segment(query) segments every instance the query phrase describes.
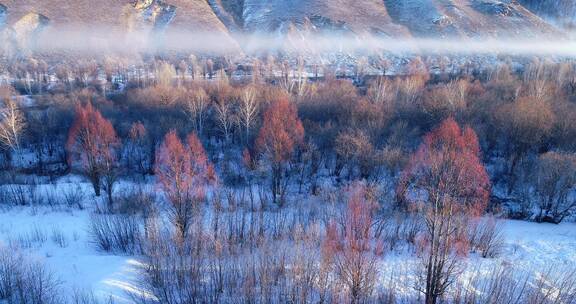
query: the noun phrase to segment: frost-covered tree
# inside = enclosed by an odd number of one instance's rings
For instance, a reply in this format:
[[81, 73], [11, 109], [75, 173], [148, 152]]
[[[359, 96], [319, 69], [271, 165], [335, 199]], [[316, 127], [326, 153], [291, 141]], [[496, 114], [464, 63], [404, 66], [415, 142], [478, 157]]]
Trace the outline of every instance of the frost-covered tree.
[[188, 91], [185, 97], [185, 112], [190, 120], [193, 124], [194, 128], [198, 134], [202, 134], [204, 129], [204, 125], [206, 118], [207, 111], [209, 103], [209, 96], [203, 88], [199, 88], [197, 89]]
[[156, 82], [159, 86], [165, 87], [169, 87], [172, 86], [173, 81], [177, 74], [176, 71], [175, 67], [171, 64], [167, 62], [160, 62], [156, 68], [155, 72]]
[[259, 103], [257, 97], [257, 90], [251, 86], [244, 89], [240, 98], [240, 102], [238, 112], [238, 119], [241, 126], [244, 132], [245, 139], [247, 142], [250, 138], [252, 129], [253, 129], [257, 119], [258, 115], [259, 107]]
[[0, 110], [0, 142], [4, 147], [5, 149], [12, 150], [18, 149], [20, 145], [21, 135], [26, 125], [25, 119], [23, 113], [22, 113], [18, 104], [13, 98], [15, 91], [10, 87], [0, 87], [0, 101], [2, 104]]

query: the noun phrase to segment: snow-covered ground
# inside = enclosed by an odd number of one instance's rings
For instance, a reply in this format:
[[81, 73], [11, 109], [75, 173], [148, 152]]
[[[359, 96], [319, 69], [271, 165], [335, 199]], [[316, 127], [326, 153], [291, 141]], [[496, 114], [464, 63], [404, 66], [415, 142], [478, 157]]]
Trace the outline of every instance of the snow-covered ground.
[[[89, 290], [102, 300], [113, 298], [116, 303], [131, 303], [129, 292], [138, 286], [138, 272], [142, 262], [139, 257], [124, 255], [116, 255], [99, 251], [90, 238], [89, 227], [89, 218], [93, 209], [87, 199], [86, 209], [39, 207], [12, 207], [0, 208], [0, 245], [20, 247], [22, 251], [44, 262], [56, 275], [60, 280], [64, 290]], [[504, 251], [498, 258], [486, 259], [472, 255], [466, 273], [478, 272], [479, 267], [499, 265], [511, 265], [519, 269], [534, 271], [543, 271], [550, 267], [574, 267], [576, 263], [576, 223], [563, 223], [559, 225], [534, 223], [521, 221], [506, 220], [503, 224], [505, 243]], [[398, 284], [398, 291], [407, 295], [415, 293], [410, 283], [414, 278], [413, 264], [418, 262], [411, 254], [401, 253], [390, 253], [383, 256], [380, 284], [389, 284], [390, 272], [404, 272], [405, 277]]]
[[534, 268], [539, 269], [543, 269], [554, 265], [559, 267], [576, 265], [576, 223], [564, 223], [557, 225], [545, 223], [541, 224], [529, 222], [512, 220], [505, 221], [504, 231], [506, 246], [505, 251], [502, 255], [502, 260], [508, 260], [518, 266], [528, 269]]
[[[476, 277], [486, 278], [492, 274], [495, 269], [502, 268], [510, 269], [518, 280], [524, 279], [528, 276], [534, 278], [550, 273], [554, 276], [563, 272], [573, 271], [576, 264], [576, 223], [562, 223], [558, 225], [545, 223], [541, 224], [533, 222], [514, 220], [501, 220], [504, 244], [502, 250], [496, 258], [486, 258], [473, 254], [469, 256], [464, 266], [460, 283], [466, 285], [469, 279]], [[380, 265], [380, 285], [385, 286], [392, 284], [400, 296], [417, 298], [417, 292], [413, 287], [417, 285], [416, 270], [421, 261], [411, 253], [401, 252], [394, 252], [385, 256]]]
[[54, 272], [63, 285], [65, 291], [80, 290], [94, 293], [97, 297], [104, 300], [112, 297], [116, 303], [129, 303], [127, 291], [133, 288], [134, 281], [139, 263], [136, 257], [114, 255], [98, 251], [89, 236], [89, 210], [55, 211], [48, 208], [14, 207], [9, 210], [0, 211], [0, 244], [20, 247], [23, 251], [44, 262], [48, 269]]
[[[91, 185], [79, 176], [71, 175], [59, 179], [54, 183], [37, 185], [36, 192], [46, 197], [50, 196], [56, 199], [60, 199], [75, 192], [81, 192], [83, 204], [86, 208], [81, 210], [76, 206], [59, 205], [55, 206], [10, 206], [0, 201], [0, 247], [14, 248], [44, 263], [50, 271], [54, 272], [63, 288], [63, 292], [79, 291], [85, 293], [93, 293], [97, 298], [107, 301], [112, 298], [115, 303], [130, 303], [129, 293], [135, 286], [138, 268], [140, 264], [138, 257], [123, 255], [116, 255], [99, 251], [91, 238], [89, 230], [91, 214], [95, 212], [95, 199]], [[116, 189], [116, 193], [131, 186], [129, 182], [120, 182]]]

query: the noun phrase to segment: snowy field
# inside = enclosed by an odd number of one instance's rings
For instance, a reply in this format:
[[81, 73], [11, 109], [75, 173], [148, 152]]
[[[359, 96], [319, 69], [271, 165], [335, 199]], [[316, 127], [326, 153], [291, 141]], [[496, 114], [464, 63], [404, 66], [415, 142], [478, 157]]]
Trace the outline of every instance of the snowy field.
[[53, 211], [48, 208], [16, 207], [0, 212], [0, 243], [17, 245], [21, 243], [30, 241], [30, 247], [21, 249], [43, 262], [54, 272], [63, 285], [71, 291], [75, 289], [94, 292], [95, 295], [102, 299], [107, 299], [112, 296], [116, 302], [128, 303], [125, 290], [130, 289], [130, 283], [134, 277], [138, 260], [134, 257], [112, 255], [98, 251], [90, 239], [88, 229], [90, 210]]
[[[113, 299], [115, 303], [131, 303], [129, 292], [134, 291], [138, 284], [139, 269], [142, 259], [137, 256], [117, 255], [99, 251], [91, 239], [89, 231], [90, 215], [94, 211], [92, 198], [87, 198], [84, 210], [64, 207], [55, 208], [47, 207], [6, 207], [0, 211], [0, 245], [18, 247], [25, 253], [43, 262], [56, 276], [60, 281], [64, 290], [87, 290], [103, 300]], [[471, 263], [464, 275], [473, 275], [487, 266], [510, 265], [518, 269], [545, 271], [551, 267], [559, 268], [576, 266], [576, 223], [563, 223], [558, 225], [506, 220], [502, 223], [505, 242], [504, 250], [497, 258], [487, 259], [472, 255], [469, 259]], [[390, 272], [404, 271], [406, 282], [401, 286], [412, 286], [408, 283], [413, 279], [412, 264], [417, 262], [413, 255], [399, 252], [385, 254], [381, 263], [380, 280], [381, 285], [389, 284], [388, 279]], [[406, 295], [414, 294], [414, 290], [401, 287], [400, 292]], [[88, 190], [90, 186], [83, 184]]]
[[[128, 292], [134, 288], [131, 284], [135, 282], [139, 265], [138, 256], [116, 255], [98, 250], [90, 235], [90, 217], [96, 210], [95, 206], [96, 202], [91, 185], [76, 176], [66, 176], [51, 184], [38, 184], [36, 192], [48, 197], [63, 199], [67, 195], [71, 196], [77, 191], [81, 192], [84, 209], [80, 209], [76, 206], [59, 205], [55, 206], [12, 206], [0, 203], [0, 247], [14, 248], [47, 266], [48, 270], [54, 273], [65, 293], [71, 293], [75, 291], [85, 294], [92, 294], [102, 301], [106, 302], [112, 299], [114, 303], [131, 303]], [[129, 185], [120, 183], [118, 190]]]

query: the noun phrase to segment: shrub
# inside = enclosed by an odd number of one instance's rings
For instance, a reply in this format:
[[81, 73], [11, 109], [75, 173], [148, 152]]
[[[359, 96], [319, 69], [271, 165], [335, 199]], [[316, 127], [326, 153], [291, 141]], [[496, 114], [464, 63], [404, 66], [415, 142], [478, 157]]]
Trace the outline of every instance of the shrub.
[[52, 230], [51, 236], [51, 240], [60, 247], [63, 248], [68, 247], [69, 243], [67, 238], [63, 231], [57, 228], [58, 227], [53, 227]]
[[31, 248], [35, 246], [39, 246], [45, 243], [48, 238], [44, 230], [39, 227], [40, 226], [35, 225], [30, 231], [19, 234], [15, 239], [11, 239], [10, 242], [11, 245], [17, 248], [22, 248], [26, 249]]
[[489, 258], [497, 257], [502, 252], [504, 244], [503, 230], [503, 223], [492, 217], [487, 217], [479, 220], [475, 225], [471, 225], [468, 233], [469, 237], [470, 247], [472, 251], [477, 252], [484, 258]]
[[156, 195], [154, 192], [148, 191], [141, 186], [136, 186], [129, 188], [119, 192], [121, 193], [115, 198], [116, 204], [116, 210], [118, 213], [131, 215], [142, 214], [146, 216], [153, 212], [154, 212], [154, 204], [156, 200]]
[[32, 261], [20, 253], [8, 248], [0, 248], [0, 302], [5, 301], [9, 303], [30, 304], [59, 304], [64, 303], [65, 299], [61, 296], [60, 283], [51, 271], [46, 268], [42, 263], [36, 261]]
[[75, 186], [65, 187], [63, 187], [60, 191], [62, 194], [62, 198], [65, 204], [69, 207], [76, 207], [80, 209], [83, 209], [83, 202], [86, 196], [84, 191], [80, 185], [76, 184]]
[[122, 215], [101, 215], [95, 214], [90, 217], [90, 234], [98, 249], [104, 251], [115, 251], [132, 254], [141, 252], [141, 240], [142, 234], [140, 222], [136, 216]]

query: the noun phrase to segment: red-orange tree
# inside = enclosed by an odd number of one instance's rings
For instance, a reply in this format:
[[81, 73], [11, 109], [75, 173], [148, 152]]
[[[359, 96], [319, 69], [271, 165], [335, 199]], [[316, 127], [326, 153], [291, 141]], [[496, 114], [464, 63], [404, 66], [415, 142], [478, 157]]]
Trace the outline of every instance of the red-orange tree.
[[374, 236], [373, 214], [376, 210], [377, 203], [370, 198], [364, 185], [354, 185], [350, 192], [341, 228], [333, 223], [328, 224], [322, 252], [325, 260], [332, 261], [336, 277], [346, 287], [352, 304], [361, 303], [371, 294], [376, 282], [378, 256], [383, 253], [382, 243], [377, 241]]
[[292, 158], [296, 148], [301, 145], [304, 139], [304, 129], [302, 123], [298, 117], [297, 108], [284, 99], [274, 102], [264, 114], [263, 123], [256, 141], [256, 148], [265, 159], [269, 161], [272, 171], [272, 182], [271, 189], [274, 203], [283, 204], [285, 192], [287, 186], [288, 180], [289, 163]]
[[156, 153], [155, 172], [159, 185], [163, 191], [171, 207], [170, 217], [178, 232], [178, 237], [182, 240], [186, 237], [195, 207], [204, 199], [206, 187], [215, 179], [214, 169], [207, 159], [206, 154], [199, 140], [195, 134], [190, 134], [187, 138], [187, 147], [183, 144], [174, 130], [166, 134], [163, 142]]
[[113, 187], [118, 175], [118, 166], [117, 153], [120, 146], [120, 142], [112, 125], [108, 120], [104, 118], [98, 110], [89, 103], [85, 106], [77, 106], [75, 119], [69, 132], [66, 148], [68, 155], [68, 162], [71, 165], [77, 161], [91, 182], [93, 186], [96, 196], [100, 196], [102, 183], [107, 193], [109, 206], [112, 207], [112, 199]]
[[453, 281], [459, 269], [460, 255], [465, 253], [466, 241], [462, 236], [467, 217], [480, 215], [485, 209], [489, 197], [490, 189], [489, 178], [480, 159], [480, 150], [476, 134], [471, 128], [467, 127], [462, 130], [454, 120], [449, 118], [437, 128], [425, 136], [423, 142], [409, 162], [402, 175], [399, 185], [398, 193], [402, 201], [420, 211], [423, 216], [427, 229], [421, 240], [424, 249], [422, 280], [426, 282], [419, 288], [425, 294], [426, 304], [435, 304]]

